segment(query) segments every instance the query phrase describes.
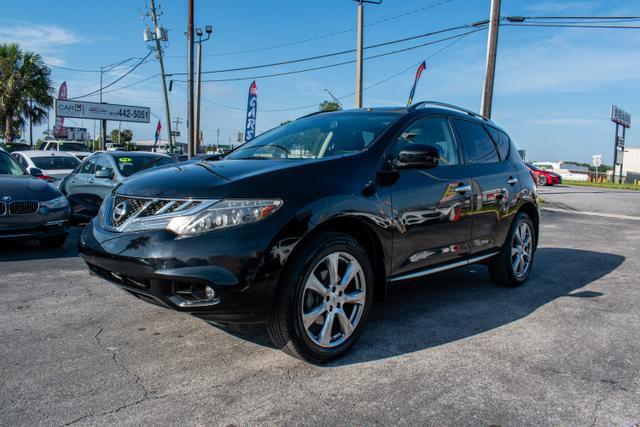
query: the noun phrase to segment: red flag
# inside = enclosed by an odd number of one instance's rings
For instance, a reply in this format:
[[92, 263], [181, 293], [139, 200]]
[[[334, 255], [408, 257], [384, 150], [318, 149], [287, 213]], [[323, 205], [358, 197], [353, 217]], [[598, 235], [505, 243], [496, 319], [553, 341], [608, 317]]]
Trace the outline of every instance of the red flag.
[[154, 149], [157, 145], [159, 140], [160, 140], [160, 136], [161, 128], [162, 128], [160, 120], [159, 119], [157, 126], [155, 134], [154, 147]]
[[411, 106], [413, 102], [413, 99], [417, 85], [422, 73], [426, 68], [426, 63], [424, 60], [420, 65], [416, 73], [415, 79], [413, 84], [407, 104], [407, 108]]

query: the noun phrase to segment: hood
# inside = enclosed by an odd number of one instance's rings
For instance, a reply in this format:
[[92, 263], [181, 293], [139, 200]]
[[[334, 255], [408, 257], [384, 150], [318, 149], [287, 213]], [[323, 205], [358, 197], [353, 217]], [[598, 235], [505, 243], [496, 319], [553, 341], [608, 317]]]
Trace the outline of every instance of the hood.
[[28, 176], [0, 175], [0, 198], [8, 196], [15, 200], [32, 200], [41, 201], [50, 200], [62, 195], [56, 188], [45, 181]]
[[234, 183], [260, 175], [265, 175], [287, 169], [298, 168], [318, 161], [275, 160], [223, 160], [214, 162], [187, 162], [162, 167], [135, 174], [122, 183], [117, 189], [118, 194], [143, 197], [183, 198], [188, 197], [198, 198], [227, 197]]

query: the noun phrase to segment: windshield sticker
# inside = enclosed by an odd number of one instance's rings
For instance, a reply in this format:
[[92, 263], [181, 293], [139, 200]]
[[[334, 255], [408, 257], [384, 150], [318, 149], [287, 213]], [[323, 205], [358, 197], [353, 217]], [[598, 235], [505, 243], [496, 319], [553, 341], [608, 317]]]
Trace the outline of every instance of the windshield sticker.
[[118, 159], [119, 163], [131, 163], [133, 162], [132, 158], [126, 157], [121, 157], [119, 158]]

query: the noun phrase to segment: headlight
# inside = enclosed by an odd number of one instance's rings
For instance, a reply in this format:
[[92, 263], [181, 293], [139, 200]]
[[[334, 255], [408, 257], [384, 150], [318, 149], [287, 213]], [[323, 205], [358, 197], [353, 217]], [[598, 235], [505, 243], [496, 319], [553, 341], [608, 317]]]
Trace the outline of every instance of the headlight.
[[68, 206], [68, 202], [65, 196], [60, 196], [56, 198], [48, 201], [46, 201], [40, 202], [40, 205], [49, 209], [59, 209], [64, 208]]
[[281, 206], [283, 202], [277, 199], [265, 200], [251, 199], [245, 200], [223, 200], [207, 208], [192, 215], [175, 217], [170, 220], [166, 228], [174, 232], [179, 235], [191, 235], [214, 230], [260, 221], [273, 213]]

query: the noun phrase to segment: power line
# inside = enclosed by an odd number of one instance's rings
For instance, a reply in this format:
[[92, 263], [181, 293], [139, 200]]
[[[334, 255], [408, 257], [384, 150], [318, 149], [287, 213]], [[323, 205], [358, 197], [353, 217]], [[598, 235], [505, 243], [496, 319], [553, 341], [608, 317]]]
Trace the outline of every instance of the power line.
[[[352, 27], [347, 29], [339, 30], [303, 39], [292, 41], [256, 48], [232, 51], [222, 52], [205, 55], [204, 56], [212, 57], [219, 56], [227, 56], [250, 53], [297, 45], [315, 41], [355, 31], [357, 29]], [[385, 18], [366, 24], [365, 27], [369, 27], [392, 21], [449, 3], [455, 0], [440, 0], [429, 5], [396, 15]], [[172, 55], [169, 57], [185, 57], [185, 55]]]
[[[398, 72], [379, 81], [363, 88], [363, 92], [383, 84], [409, 71], [414, 69], [424, 61], [431, 59], [460, 41], [469, 34], [466, 34], [455, 39], [450, 43], [439, 49], [435, 52], [425, 57], [424, 59], [417, 63], [412, 64]], [[314, 103], [301, 106], [272, 109], [258, 109], [262, 112], [283, 112], [301, 110], [316, 107], [320, 103]], [[247, 108], [232, 106], [216, 102], [206, 98], [202, 98], [207, 102], [221, 107], [239, 111], [245, 111]], [[356, 93], [352, 92], [336, 97], [340, 99], [348, 98]], [[181, 85], [177, 86], [184, 90]]]
[[124, 74], [112, 82], [101, 88], [87, 94], [81, 96], [70, 98], [72, 100], [84, 98], [94, 95], [107, 88], [112, 86], [126, 77], [141, 65], [151, 55], [152, 51], [150, 51], [146, 56], [133, 66]]
[[[67, 71], [77, 72], [90, 73], [100, 73], [101, 71], [100, 69], [84, 69], [57, 65], [45, 63], [46, 66], [52, 68], [61, 69]], [[121, 65], [132, 60], [137, 59], [142, 59], [139, 57], [133, 57], [117, 62], [116, 65]], [[103, 70], [102, 71], [120, 71], [128, 69], [130, 67], [124, 67], [122, 68], [115, 68]]]
[[115, 92], [137, 85], [143, 83], [152, 79], [160, 75], [160, 73], [157, 73], [153, 75], [142, 79], [132, 83], [107, 91], [103, 91], [103, 94], [106, 94]]
[[640, 29], [640, 26], [611, 25], [592, 25], [584, 24], [586, 25], [578, 24], [580, 25], [568, 24], [554, 24], [532, 23], [509, 23], [507, 24], [501, 24], [501, 26], [528, 27], [536, 27], [559, 28], [581, 28], [604, 29]]
[[[268, 74], [255, 76], [217, 79], [210, 79], [202, 80], [202, 82], [218, 82], [241, 81], [277, 77], [302, 73], [337, 67], [349, 64], [355, 63], [355, 59], [342, 62], [320, 66], [291, 71]], [[484, 28], [477, 28], [467, 32], [420, 44], [379, 54], [374, 55], [364, 58], [364, 60], [368, 60], [396, 54], [443, 42], [445, 41], [463, 37], [486, 29]], [[184, 82], [184, 80], [176, 80], [174, 81]]]
[[[311, 61], [342, 55], [350, 53], [354, 53], [356, 49], [345, 50], [307, 57], [259, 65], [224, 69], [203, 71], [202, 74], [213, 74], [251, 70], [255, 69], [279, 66]], [[365, 50], [377, 48], [436, 35], [468, 28], [477, 28], [481, 29], [487, 23], [484, 21], [479, 21], [474, 23], [447, 28], [417, 35], [402, 38], [375, 44], [363, 47]], [[169, 76], [179, 76], [187, 73], [170, 73]]]

